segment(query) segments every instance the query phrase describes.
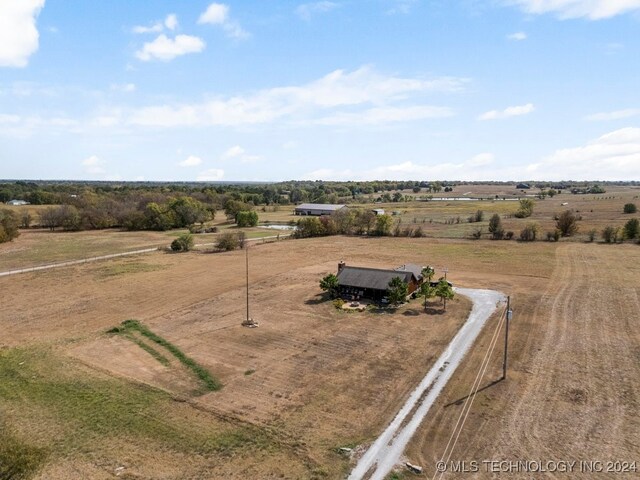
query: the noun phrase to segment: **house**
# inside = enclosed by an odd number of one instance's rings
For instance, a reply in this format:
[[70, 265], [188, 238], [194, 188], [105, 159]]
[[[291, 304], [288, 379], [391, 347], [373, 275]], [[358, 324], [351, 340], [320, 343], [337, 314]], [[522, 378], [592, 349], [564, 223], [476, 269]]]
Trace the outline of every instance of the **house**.
[[315, 216], [330, 215], [335, 212], [341, 209], [346, 208], [346, 205], [342, 204], [316, 204], [307, 203], [299, 205], [295, 208], [294, 215]]
[[14, 199], [7, 202], [5, 203], [8, 205], [16, 206], [29, 205], [30, 203], [24, 200], [18, 200]]
[[357, 298], [366, 298], [374, 300], [380, 300], [386, 296], [389, 287], [389, 283], [393, 278], [398, 277], [408, 285], [408, 290], [410, 294], [417, 290], [423, 281], [423, 277], [421, 273], [422, 267], [412, 264], [403, 265], [394, 269], [380, 269], [364, 267], [347, 266], [343, 261], [338, 264], [338, 271], [337, 275], [339, 286], [340, 295]]
[[378, 209], [373, 209], [372, 211], [376, 216], [383, 215], [385, 214], [385, 210], [380, 208]]

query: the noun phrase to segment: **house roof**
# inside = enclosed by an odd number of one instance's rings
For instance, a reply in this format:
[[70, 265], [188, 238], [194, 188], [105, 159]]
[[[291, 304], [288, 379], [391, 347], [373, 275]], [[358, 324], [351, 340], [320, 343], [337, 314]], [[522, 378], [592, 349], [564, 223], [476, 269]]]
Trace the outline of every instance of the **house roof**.
[[340, 285], [361, 288], [365, 288], [377, 290], [388, 290], [389, 282], [394, 278], [399, 276], [406, 284], [415, 276], [413, 272], [408, 270], [390, 270], [360, 267], [344, 266], [339, 272], [337, 276]]
[[296, 206], [296, 209], [311, 210], [328, 210], [335, 211], [347, 206], [343, 204], [320, 204], [307, 203]]
[[406, 264], [393, 269], [396, 271], [407, 271], [413, 273], [416, 278], [418, 280], [422, 278], [422, 267], [418, 265], [414, 264]]

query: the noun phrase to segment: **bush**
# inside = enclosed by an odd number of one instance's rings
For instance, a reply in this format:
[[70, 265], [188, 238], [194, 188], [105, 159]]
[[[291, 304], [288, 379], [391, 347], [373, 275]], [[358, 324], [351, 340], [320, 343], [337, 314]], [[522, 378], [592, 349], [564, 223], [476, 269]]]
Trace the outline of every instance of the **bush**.
[[18, 229], [19, 224], [18, 219], [16, 215], [13, 211], [6, 209], [2, 209], [0, 212], [0, 243], [11, 241], [17, 237], [18, 237], [20, 233]]
[[559, 230], [561, 235], [565, 237], [571, 236], [577, 232], [578, 228], [577, 223], [578, 219], [570, 210], [566, 210], [560, 214], [557, 218], [556, 225], [557, 230]]
[[255, 227], [258, 222], [258, 216], [257, 212], [253, 211], [241, 211], [236, 214], [235, 219], [238, 227]]
[[626, 222], [623, 228], [625, 238], [632, 240], [640, 235], [640, 222], [637, 218], [633, 218]]
[[589, 242], [594, 242], [597, 232], [595, 229], [591, 229], [588, 233], [588, 236]]
[[526, 218], [532, 216], [533, 210], [535, 204], [533, 200], [528, 198], [526, 199], [521, 199], [519, 203], [520, 203], [519, 208], [515, 215], [518, 218]]
[[619, 229], [619, 227], [606, 226], [601, 232], [602, 238], [605, 243], [614, 243], [618, 241]]
[[490, 234], [491, 232], [493, 240], [499, 240], [503, 238], [505, 234], [504, 230], [501, 223], [501, 219], [499, 214], [494, 214], [491, 218], [489, 222], [489, 227], [488, 227]]
[[189, 251], [193, 248], [194, 244], [194, 239], [192, 234], [188, 233], [182, 234], [171, 243], [171, 250], [178, 252], [185, 252]]
[[511, 240], [514, 236], [515, 235], [513, 231], [507, 231], [505, 234], [504, 238], [507, 240]]
[[536, 241], [537, 235], [539, 228], [536, 223], [531, 223], [526, 225], [524, 229], [520, 233], [520, 240], [525, 241]]
[[342, 309], [342, 308], [345, 303], [345, 301], [339, 298], [333, 301], [333, 305], [338, 309]]
[[221, 234], [218, 239], [215, 246], [218, 250], [227, 251], [231, 251], [237, 249], [240, 245], [240, 241], [238, 235], [230, 232], [226, 232]]
[[628, 203], [624, 205], [623, 209], [623, 213], [628, 214], [633, 214], [637, 212], [637, 208], [635, 204], [633, 203]]
[[555, 242], [559, 241], [559, 240], [561, 236], [561, 232], [557, 229], [553, 230], [555, 231], [550, 232], [550, 231], [546, 233], [547, 242], [548, 241], [552, 242], [556, 241]]
[[482, 236], [482, 228], [476, 228], [471, 234], [471, 238], [475, 240], [479, 240]]

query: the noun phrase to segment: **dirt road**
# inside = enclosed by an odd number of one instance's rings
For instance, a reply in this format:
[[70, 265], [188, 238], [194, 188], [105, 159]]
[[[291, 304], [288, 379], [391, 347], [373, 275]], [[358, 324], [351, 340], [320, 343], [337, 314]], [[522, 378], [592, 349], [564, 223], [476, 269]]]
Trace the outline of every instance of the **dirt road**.
[[468, 319], [436, 362], [413, 392], [391, 423], [371, 446], [357, 464], [348, 479], [357, 480], [366, 478], [383, 480], [398, 462], [406, 446], [434, 402], [462, 360], [487, 320], [505, 298], [503, 294], [491, 290], [457, 289], [458, 294], [466, 296], [472, 300], [473, 307]]

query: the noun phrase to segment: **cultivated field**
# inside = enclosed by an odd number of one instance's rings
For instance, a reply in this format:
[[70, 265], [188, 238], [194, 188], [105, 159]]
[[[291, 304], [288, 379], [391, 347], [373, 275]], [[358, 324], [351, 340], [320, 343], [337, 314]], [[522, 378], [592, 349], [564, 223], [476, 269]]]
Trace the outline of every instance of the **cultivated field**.
[[[445, 268], [455, 285], [498, 290], [510, 295], [515, 313], [510, 336], [511, 366], [508, 380], [490, 385], [501, 375], [501, 341], [481, 386], [492, 385], [478, 393], [451, 460], [640, 460], [639, 408], [640, 348], [637, 314], [640, 304], [640, 246], [584, 243], [580, 237], [555, 243], [425, 238], [327, 237], [260, 244], [251, 247], [251, 316], [261, 323], [257, 330], [239, 327], [244, 315], [244, 252], [168, 254], [162, 252], [1, 278], [2, 306], [0, 313], [0, 459], [12, 458], [39, 479], [114, 478], [146, 479], [263, 478], [343, 478], [354, 463], [336, 451], [341, 446], [366, 446], [381, 432], [466, 318], [471, 303], [459, 296], [442, 314], [436, 301], [427, 315], [417, 300], [393, 313], [341, 313], [319, 295], [318, 280], [344, 259], [348, 264], [388, 267], [408, 262], [433, 265], [440, 276]], [[103, 232], [55, 233], [28, 231], [12, 243], [0, 245], [0, 270], [168, 244], [177, 232]], [[498, 319], [495, 315], [442, 394], [406, 452], [408, 460], [426, 467], [429, 479], [460, 413], [459, 401], [467, 395]], [[532, 219], [505, 218], [505, 228], [517, 231], [531, 219], [551, 229], [554, 214], [571, 207], [583, 215], [580, 233], [609, 224], [620, 225], [632, 216], [622, 214], [622, 204], [633, 200], [639, 191], [625, 188], [600, 196], [564, 195], [538, 202]], [[393, 203], [383, 208], [399, 211], [403, 224], [424, 218], [425, 233], [434, 237], [461, 237], [479, 224], [448, 224], [443, 221], [453, 215], [468, 216], [476, 210], [507, 215], [517, 207], [512, 201]], [[163, 350], [165, 364], [128, 338], [105, 333], [127, 319], [136, 319], [179, 348], [225, 384], [221, 391], [205, 393], [195, 375]], [[262, 213], [260, 218], [276, 223], [294, 219], [289, 210]], [[197, 236], [197, 243], [212, 241], [213, 236]], [[492, 474], [479, 472], [476, 478], [492, 478]], [[624, 473], [614, 478], [634, 478]]]

